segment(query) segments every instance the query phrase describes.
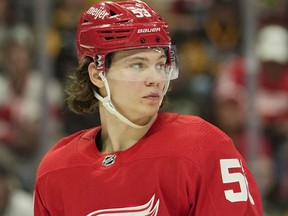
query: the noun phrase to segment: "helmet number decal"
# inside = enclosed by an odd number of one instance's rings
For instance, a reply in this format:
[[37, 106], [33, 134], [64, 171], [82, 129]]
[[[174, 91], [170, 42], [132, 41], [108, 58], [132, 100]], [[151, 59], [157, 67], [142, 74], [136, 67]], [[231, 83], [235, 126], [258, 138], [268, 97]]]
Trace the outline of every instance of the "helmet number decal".
[[146, 9], [131, 7], [127, 9], [130, 9], [133, 14], [138, 18], [147, 17], [151, 17], [151, 15]]

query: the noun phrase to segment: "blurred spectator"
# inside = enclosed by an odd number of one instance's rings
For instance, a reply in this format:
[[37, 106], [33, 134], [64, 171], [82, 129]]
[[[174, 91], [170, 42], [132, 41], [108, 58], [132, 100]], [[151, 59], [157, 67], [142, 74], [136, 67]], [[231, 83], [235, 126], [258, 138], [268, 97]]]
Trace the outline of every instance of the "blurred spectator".
[[[6, 43], [5, 54], [5, 61], [4, 70], [0, 78], [0, 143], [10, 148], [17, 157], [22, 168], [19, 171], [25, 187], [32, 189], [31, 181], [34, 181], [34, 177], [31, 172], [31, 167], [29, 167], [36, 155], [39, 144], [40, 125], [42, 116], [41, 98], [42, 86], [41, 74], [33, 69], [32, 61], [33, 57], [29, 45], [28, 47], [18, 43], [19, 42], [13, 40]], [[52, 144], [58, 137], [61, 131], [61, 119], [59, 118], [62, 105], [62, 93], [58, 82], [52, 79], [47, 81], [49, 90], [48, 92], [49, 120], [49, 129], [47, 137]]]
[[[76, 33], [76, 29], [79, 19], [80, 14], [83, 8], [86, 6], [85, 1], [81, 0], [61, 0], [57, 1], [52, 12], [53, 13], [52, 18], [52, 22], [48, 33], [47, 48], [49, 54], [53, 60], [57, 59], [63, 48], [69, 52], [65, 53], [71, 56], [76, 57], [75, 41]], [[56, 72], [55, 76], [63, 81], [63, 74], [57, 74]]]
[[[288, 131], [288, 39], [288, 32], [285, 27], [278, 25], [269, 25], [263, 27], [259, 30], [255, 49], [259, 62], [259, 70], [257, 73], [257, 84], [258, 86], [255, 99], [256, 110], [259, 115], [261, 124], [260, 143], [260, 155], [258, 163], [265, 167], [270, 169], [272, 164], [273, 171], [270, 175], [264, 174], [271, 177], [275, 176], [275, 184], [265, 189], [264, 199], [269, 200], [270, 198], [277, 202], [283, 202], [288, 203], [287, 185], [282, 183], [285, 181], [287, 169], [282, 165], [287, 163], [287, 155], [283, 156], [283, 152], [287, 149]], [[223, 101], [226, 105], [225, 108], [227, 112], [227, 101], [232, 100], [236, 103], [229, 109], [231, 114], [227, 118], [227, 113], [218, 120], [219, 124], [223, 125], [225, 130], [231, 131], [233, 127], [224, 125], [236, 119], [241, 122], [246, 117], [242, 114], [248, 111], [245, 103], [249, 95], [246, 94], [245, 67], [244, 62], [242, 58], [237, 58], [223, 66], [219, 67], [219, 76], [216, 83], [216, 104], [222, 104], [219, 111], [223, 113]], [[268, 146], [270, 150], [270, 164], [264, 163], [260, 160], [263, 152], [263, 146]], [[262, 185], [264, 178], [263, 173], [259, 175], [259, 184]], [[244, 147], [238, 146], [239, 150]], [[235, 134], [239, 137], [239, 132]]]
[[[217, 98], [213, 107], [214, 111], [213, 112], [214, 116], [213, 122], [220, 128], [228, 134], [232, 139], [236, 147], [241, 154], [244, 158], [248, 159], [249, 151], [247, 132], [245, 128], [246, 120], [245, 115], [245, 111], [240, 103], [237, 99], [233, 98]], [[259, 187], [262, 197], [267, 197], [273, 188], [275, 184], [275, 177], [276, 173], [274, 169], [274, 164], [272, 156], [271, 147], [271, 143], [269, 139], [261, 131], [258, 144], [259, 146], [259, 153], [255, 159], [254, 163], [250, 165], [253, 171]]]
[[[211, 74], [212, 64], [211, 57], [209, 51], [209, 47], [207, 43], [207, 39], [203, 31], [195, 31], [190, 33], [190, 36], [179, 45], [178, 48], [180, 54], [181, 64], [181, 77], [178, 81], [177, 79], [175, 84], [173, 82], [173, 91], [175, 86], [179, 92], [179, 95], [183, 95], [183, 92], [186, 92], [187, 99], [194, 103], [194, 110], [191, 114], [198, 115], [208, 120], [210, 115], [209, 113], [211, 98], [211, 89], [212, 83], [214, 78], [212, 72]], [[181, 80], [185, 82], [181, 84]]]
[[[56, 77], [61, 84], [61, 87], [65, 86], [64, 83], [67, 77], [75, 68], [78, 64], [75, 39], [76, 37], [76, 30], [78, 23], [78, 19], [83, 8], [87, 5], [87, 1], [79, 0], [61, 0], [56, 4], [53, 17], [53, 21], [48, 37], [48, 46], [50, 55], [53, 60], [54, 64], [54, 77]], [[97, 113], [86, 115], [77, 115], [68, 110], [64, 104], [63, 107], [64, 112], [62, 113], [64, 130], [65, 133], [70, 134], [74, 132], [82, 129], [91, 127], [95, 126], [95, 122], [100, 122], [99, 117]]]
[[13, 171], [14, 169], [15, 161], [13, 157], [7, 149], [2, 145], [0, 145], [0, 216], [14, 216], [18, 215], [25, 216], [33, 216], [33, 199], [32, 194], [25, 192], [21, 187]]
[[[203, 26], [208, 37], [213, 46], [217, 52], [217, 54], [222, 56], [221, 58], [232, 55], [235, 55], [238, 51], [240, 43], [241, 35], [241, 17], [239, 9], [239, 1], [235, 0], [233, 1], [219, 1], [212, 7], [206, 20]], [[214, 57], [219, 58], [219, 56]]]
[[3, 53], [7, 40], [13, 38], [22, 44], [29, 45], [31, 46], [33, 42], [33, 35], [31, 29], [27, 23], [22, 22], [20, 15], [21, 14], [17, 9], [19, 8], [15, 7], [14, 1], [10, 0], [0, 0], [0, 70], [2, 70], [4, 58], [4, 53]]

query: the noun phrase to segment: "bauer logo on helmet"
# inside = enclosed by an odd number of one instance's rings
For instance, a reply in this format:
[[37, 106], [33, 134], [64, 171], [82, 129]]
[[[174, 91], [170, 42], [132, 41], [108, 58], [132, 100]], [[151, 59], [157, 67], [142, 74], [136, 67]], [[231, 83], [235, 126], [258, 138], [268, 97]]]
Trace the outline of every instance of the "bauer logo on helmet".
[[159, 28], [145, 28], [143, 29], [138, 29], [137, 33], [152, 33], [159, 32], [162, 30]]

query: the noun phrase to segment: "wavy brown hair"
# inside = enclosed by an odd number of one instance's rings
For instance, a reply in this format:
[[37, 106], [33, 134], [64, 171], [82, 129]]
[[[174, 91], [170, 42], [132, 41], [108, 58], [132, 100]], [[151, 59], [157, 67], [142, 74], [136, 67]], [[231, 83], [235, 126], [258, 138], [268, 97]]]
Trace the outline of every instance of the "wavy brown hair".
[[93, 87], [97, 92], [97, 89], [92, 83], [90, 79], [88, 71], [88, 67], [91, 62], [93, 62], [93, 58], [86, 58], [73, 72], [68, 78], [67, 81], [65, 89], [66, 96], [66, 100], [68, 107], [71, 111], [76, 113], [79, 114], [86, 114], [95, 112], [98, 108], [98, 99], [96, 99], [93, 93]]

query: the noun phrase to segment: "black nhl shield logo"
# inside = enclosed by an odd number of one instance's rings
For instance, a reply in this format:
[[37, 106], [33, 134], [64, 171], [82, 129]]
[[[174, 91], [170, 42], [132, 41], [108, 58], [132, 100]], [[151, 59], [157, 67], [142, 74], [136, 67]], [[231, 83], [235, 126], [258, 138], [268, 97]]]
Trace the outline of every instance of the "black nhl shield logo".
[[114, 164], [116, 157], [116, 155], [108, 155], [106, 156], [105, 157], [103, 161], [102, 160], [102, 165], [106, 167], [111, 166], [113, 164]]

